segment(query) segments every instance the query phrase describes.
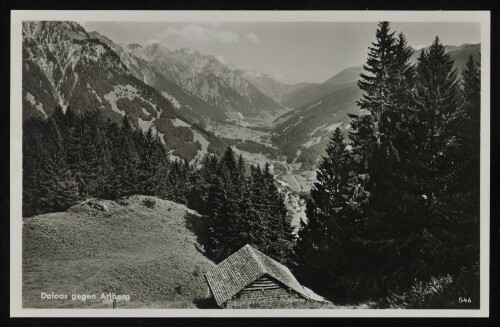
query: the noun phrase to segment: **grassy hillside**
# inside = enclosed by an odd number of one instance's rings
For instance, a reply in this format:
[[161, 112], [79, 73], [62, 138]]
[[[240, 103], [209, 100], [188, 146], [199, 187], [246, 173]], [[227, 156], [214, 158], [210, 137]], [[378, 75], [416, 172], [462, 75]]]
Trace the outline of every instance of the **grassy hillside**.
[[[92, 201], [74, 206], [65, 212], [47, 214], [24, 219], [23, 230], [23, 306], [29, 308], [90, 307], [112, 307], [111, 301], [99, 300], [100, 293], [130, 294], [130, 302], [118, 302], [118, 307], [152, 307], [157, 308], [182, 307], [194, 307], [198, 300], [207, 297], [207, 288], [203, 275], [214, 264], [203, 255], [193, 230], [203, 218], [182, 205], [152, 197], [134, 196], [117, 201]], [[97, 294], [97, 300], [41, 300], [41, 292], [53, 293], [76, 294]]]
[[[53, 213], [23, 219], [23, 308], [112, 308], [112, 300], [100, 299], [101, 294], [130, 295], [130, 301], [117, 301], [117, 308], [214, 308], [213, 304], [208, 297], [208, 288], [203, 275], [215, 264], [203, 255], [203, 239], [198, 239], [204, 224], [203, 217], [182, 205], [153, 197], [135, 195], [116, 201], [92, 200], [75, 205], [65, 212]], [[354, 308], [359, 306], [341, 306], [327, 302], [309, 301], [300, 305], [286, 301], [267, 303], [263, 308]], [[41, 299], [41, 292], [68, 295], [66, 300]], [[96, 295], [96, 299], [71, 299], [73, 295]]]

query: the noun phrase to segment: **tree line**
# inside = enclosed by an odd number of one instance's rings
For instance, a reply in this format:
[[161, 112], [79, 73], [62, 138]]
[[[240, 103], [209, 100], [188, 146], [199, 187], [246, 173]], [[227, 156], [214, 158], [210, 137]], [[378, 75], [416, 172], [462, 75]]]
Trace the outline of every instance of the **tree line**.
[[311, 287], [338, 301], [351, 302], [385, 298], [388, 304], [399, 302], [409, 305], [404, 298], [419, 285], [427, 285], [430, 289], [418, 291], [423, 295], [426, 291], [452, 289], [446, 303], [442, 294], [431, 301], [445, 301], [436, 305], [457, 305], [459, 296], [472, 296], [479, 306], [479, 180], [480, 120], [480, 77], [479, 64], [470, 57], [460, 79], [453, 67], [454, 63], [437, 36], [429, 49], [421, 52], [416, 65], [411, 64], [410, 59], [413, 52], [402, 33], [395, 35], [388, 22], [380, 22], [376, 34], [376, 40], [369, 49], [368, 58], [357, 85], [365, 92], [357, 105], [368, 114], [350, 115], [352, 131], [346, 135], [339, 129], [335, 130], [317, 172], [317, 178], [307, 203], [307, 224], [302, 224], [296, 249], [298, 274]]
[[31, 118], [23, 122], [23, 217], [52, 212], [63, 211], [82, 200], [93, 197], [112, 200], [135, 194], [150, 195], [184, 204], [207, 216], [206, 231], [206, 251], [213, 260], [220, 261], [248, 243], [284, 262], [288, 260], [292, 251], [291, 227], [283, 197], [278, 191], [269, 164], [263, 167], [251, 165], [249, 169], [241, 156], [237, 158], [231, 147], [228, 147], [221, 158], [211, 155], [206, 156], [200, 168], [196, 168], [183, 161], [171, 161], [164, 146], [153, 129], [143, 132], [134, 128], [126, 115], [120, 125], [103, 117], [99, 111], [88, 111], [79, 116], [68, 107], [64, 113], [59, 106], [48, 119]]

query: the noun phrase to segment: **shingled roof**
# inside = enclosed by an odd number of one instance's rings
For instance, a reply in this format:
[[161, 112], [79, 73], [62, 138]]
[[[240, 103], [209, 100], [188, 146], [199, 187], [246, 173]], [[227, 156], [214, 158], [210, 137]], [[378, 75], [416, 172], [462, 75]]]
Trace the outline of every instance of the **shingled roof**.
[[209, 271], [204, 275], [218, 305], [222, 305], [247, 286], [264, 275], [268, 275], [305, 298], [309, 298], [308, 293], [298, 282], [287, 267], [283, 265], [247, 244], [239, 250], [231, 255]]

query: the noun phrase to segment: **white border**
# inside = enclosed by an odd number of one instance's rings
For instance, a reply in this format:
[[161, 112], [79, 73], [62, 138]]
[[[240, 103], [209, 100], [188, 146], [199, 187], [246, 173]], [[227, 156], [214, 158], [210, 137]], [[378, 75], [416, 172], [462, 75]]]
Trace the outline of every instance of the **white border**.
[[[304, 11], [17, 11], [11, 11], [11, 76], [10, 141], [10, 205], [10, 234], [10, 268], [11, 276], [10, 311], [11, 317], [201, 317], [489, 317], [489, 298], [490, 190], [490, 11]], [[384, 20], [394, 22], [481, 22], [481, 158], [480, 269], [480, 310], [422, 310], [330, 309], [249, 309], [245, 310], [171, 309], [22, 309], [22, 302], [22, 149], [22, 60], [22, 20], [114, 21], [181, 22], [354, 22], [376, 22]]]

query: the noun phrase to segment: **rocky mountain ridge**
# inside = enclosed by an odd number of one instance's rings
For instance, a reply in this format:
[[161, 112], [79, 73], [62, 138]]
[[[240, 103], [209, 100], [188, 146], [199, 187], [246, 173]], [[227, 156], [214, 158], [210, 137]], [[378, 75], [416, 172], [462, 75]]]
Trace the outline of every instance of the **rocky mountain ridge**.
[[179, 157], [188, 161], [201, 158], [207, 152], [210, 144], [212, 150], [224, 147], [216, 137], [198, 127], [177, 110], [174, 102], [158, 92], [155, 88], [141, 80], [123, 62], [120, 56], [109, 44], [93, 37], [75, 22], [49, 22], [23, 22], [23, 117], [48, 117], [57, 106], [61, 106], [65, 111], [70, 106], [75, 113], [82, 114], [88, 111], [99, 110], [104, 117], [120, 123], [124, 116], [128, 117], [135, 128], [145, 131], [151, 128], [157, 132], [164, 145], [174, 158]]

